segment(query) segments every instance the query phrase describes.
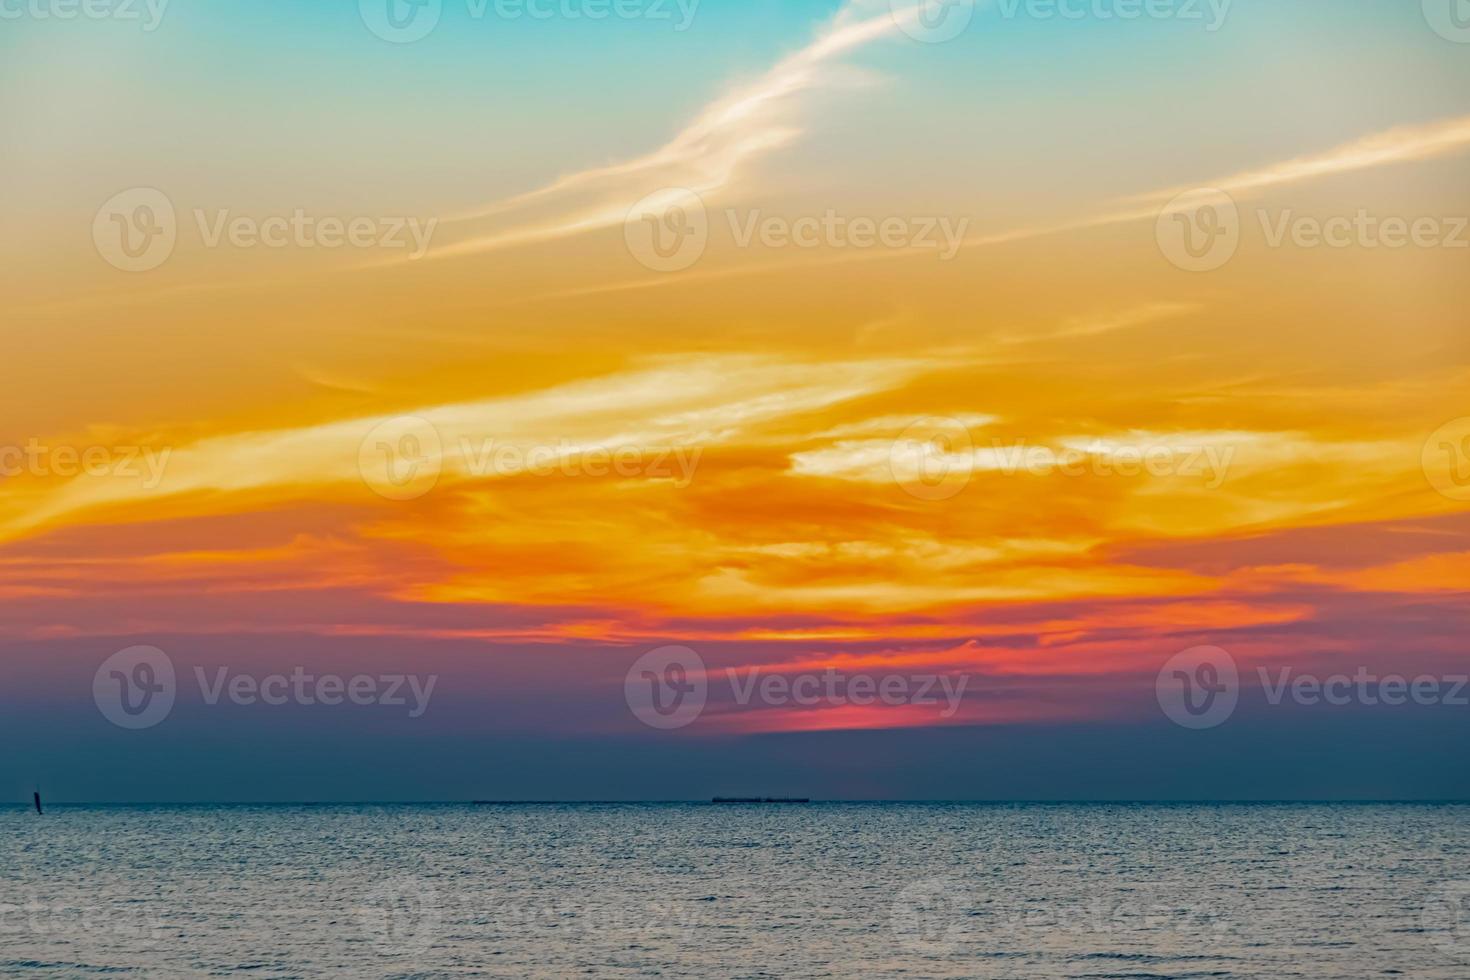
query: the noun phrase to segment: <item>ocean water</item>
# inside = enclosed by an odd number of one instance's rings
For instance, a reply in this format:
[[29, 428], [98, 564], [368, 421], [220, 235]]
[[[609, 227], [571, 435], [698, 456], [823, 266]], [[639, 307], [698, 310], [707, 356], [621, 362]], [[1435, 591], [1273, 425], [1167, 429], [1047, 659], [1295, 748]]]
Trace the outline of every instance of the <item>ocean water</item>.
[[0, 810], [0, 974], [41, 977], [112, 976], [601, 977], [1268, 978], [1470, 978], [1470, 805], [1099, 805], [835, 804], [755, 806], [654, 805], [516, 806], [51, 807], [43, 817], [20, 809]]

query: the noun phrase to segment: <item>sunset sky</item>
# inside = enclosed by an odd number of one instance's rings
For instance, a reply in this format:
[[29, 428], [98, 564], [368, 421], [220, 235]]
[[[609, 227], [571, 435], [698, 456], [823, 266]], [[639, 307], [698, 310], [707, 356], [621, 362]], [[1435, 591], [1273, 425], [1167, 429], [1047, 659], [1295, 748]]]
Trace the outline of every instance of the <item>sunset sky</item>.
[[[170, 3], [157, 20], [21, 18], [0, 22], [0, 289], [7, 382], [0, 389], [0, 447], [30, 451], [0, 479], [0, 707], [0, 786], [17, 797], [37, 779], [70, 800], [693, 796], [740, 791], [859, 796], [1465, 796], [1465, 708], [1251, 707], [1216, 732], [1186, 732], [1160, 715], [1154, 677], [1173, 654], [1202, 644], [1229, 650], [1253, 690], [1257, 669], [1445, 676], [1470, 670], [1470, 229], [1470, 48], [1416, 3], [1164, 3], [1175, 16], [1044, 16], [1026, 2], [981, 3], [949, 39], [905, 3], [822, 0], [641, 0], [602, 20], [586, 0], [533, 16], [446, 0], [425, 37], [388, 39], [364, 3]], [[641, 654], [672, 643], [696, 649], [715, 675], [728, 668], [970, 677], [964, 701], [950, 717], [920, 706], [739, 705], [713, 686], [705, 715], [680, 731], [650, 731], [624, 703], [624, 675]], [[435, 702], [420, 718], [364, 707], [205, 705], [190, 687], [197, 665], [246, 672], [435, 673]], [[142, 643], [168, 652], [185, 680], [173, 717], [146, 732], [110, 726], [93, 704], [92, 673], [115, 651]], [[1170, 236], [1201, 187], [1231, 202], [1238, 241], [1228, 258], [1182, 255]], [[272, 248], [228, 229], [298, 214], [364, 228], [360, 243], [329, 247], [319, 225]], [[129, 272], [110, 208], [131, 223], [142, 200], [175, 241]], [[644, 238], [689, 227], [702, 251], [667, 257]], [[1333, 218], [1355, 221], [1340, 246], [1309, 237]], [[1219, 762], [1181, 783], [1180, 759]], [[1393, 220], [1423, 233], [1391, 248]]]

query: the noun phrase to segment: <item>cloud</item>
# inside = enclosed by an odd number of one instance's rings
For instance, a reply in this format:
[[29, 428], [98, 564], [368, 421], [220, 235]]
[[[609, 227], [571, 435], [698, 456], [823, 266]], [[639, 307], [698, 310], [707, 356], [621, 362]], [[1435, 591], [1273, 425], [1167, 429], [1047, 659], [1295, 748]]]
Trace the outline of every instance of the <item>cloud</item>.
[[1099, 316], [1072, 318], [1054, 330], [1020, 334], [1003, 335], [995, 339], [1001, 344], [1017, 344], [1101, 336], [1201, 312], [1204, 308], [1201, 304], [1158, 301], [1144, 304], [1121, 311]]
[[[1210, 187], [1239, 198], [1273, 187], [1334, 175], [1398, 164], [1418, 162], [1462, 151], [1470, 144], [1470, 115], [1422, 125], [1398, 127], [1363, 137], [1323, 152], [1296, 157], [1257, 169], [1203, 180], [1194, 186], [1165, 188], [1122, 199], [1125, 209], [1104, 211], [1078, 218], [990, 232], [965, 238], [960, 249], [985, 248], [1114, 225], [1156, 220], [1171, 200], [1188, 192]], [[542, 298], [557, 298], [664, 287], [756, 275], [786, 266], [752, 265], [580, 287]], [[811, 266], [833, 266], [932, 255], [931, 250], [914, 248], [840, 254], [811, 260]], [[1138, 324], [1099, 324], [1096, 331], [1081, 323], [1075, 337]], [[1191, 311], [1160, 305], [1147, 319]], [[1026, 338], [1003, 338], [1008, 343]]]
[[642, 198], [668, 188], [687, 189], [705, 197], [726, 189], [745, 165], [795, 140], [803, 132], [793, 117], [798, 97], [832, 83], [837, 76], [830, 68], [840, 57], [897, 32], [918, 15], [918, 6], [866, 16], [870, 3], [850, 0], [807, 46], [788, 56], [755, 80], [704, 107], [684, 129], [660, 148], [631, 160], [567, 175], [542, 188], [480, 208], [451, 220], [461, 222], [498, 217], [512, 212], [541, 211], [533, 220], [476, 235], [432, 250], [430, 257], [441, 258], [554, 239], [622, 224], [631, 208]]
[[[434, 430], [442, 446], [443, 481], [485, 478], [477, 468], [493, 456], [492, 447], [510, 447], [521, 460], [543, 446], [565, 453], [624, 447], [700, 447], [724, 443], [755, 426], [790, 415], [810, 412], [902, 385], [932, 365], [921, 359], [885, 359], [815, 365], [761, 356], [666, 357], [625, 372], [510, 397], [410, 408], [391, 417], [420, 419]], [[168, 497], [246, 494], [278, 499], [340, 493], [343, 486], [365, 487], [360, 454], [367, 439], [386, 419], [379, 414], [290, 429], [227, 434], [171, 448], [158, 486], [114, 475], [77, 477], [29, 507], [22, 501], [0, 519], [0, 538], [12, 537], [77, 512], [106, 507], [154, 509]], [[228, 510], [234, 505], [211, 503], [210, 510]], [[508, 475], [497, 468], [491, 476]]]
[[1190, 187], [1173, 187], [1128, 199], [1133, 201], [1163, 203], [1183, 193], [1205, 186], [1239, 195], [1306, 180], [1402, 163], [1419, 162], [1463, 150], [1470, 141], [1470, 115], [1419, 125], [1402, 126], [1366, 136], [1323, 152], [1296, 157], [1255, 170], [1218, 178]]

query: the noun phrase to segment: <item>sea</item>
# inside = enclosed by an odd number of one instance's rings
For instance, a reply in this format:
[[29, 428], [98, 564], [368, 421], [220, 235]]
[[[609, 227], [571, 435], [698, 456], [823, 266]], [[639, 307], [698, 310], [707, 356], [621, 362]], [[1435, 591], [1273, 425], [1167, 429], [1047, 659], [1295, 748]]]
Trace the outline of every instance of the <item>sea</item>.
[[31, 977], [682, 977], [701, 978], [854, 977], [1136, 980], [1140, 978], [1418, 978], [1462, 980], [1470, 976], [1470, 804], [1093, 804], [843, 803], [716, 805], [706, 804], [49, 806], [43, 816], [19, 807], [0, 811], [0, 975]]

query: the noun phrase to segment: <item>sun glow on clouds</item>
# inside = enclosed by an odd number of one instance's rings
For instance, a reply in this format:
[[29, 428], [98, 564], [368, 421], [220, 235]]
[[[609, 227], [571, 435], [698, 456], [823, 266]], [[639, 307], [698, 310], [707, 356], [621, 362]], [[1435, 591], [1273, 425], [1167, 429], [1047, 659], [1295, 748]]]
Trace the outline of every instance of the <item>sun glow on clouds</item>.
[[[124, 474], [15, 473], [0, 484], [0, 625], [21, 638], [298, 635], [322, 640], [471, 645], [487, 674], [508, 663], [557, 689], [568, 651], [693, 643], [722, 667], [962, 672], [991, 687], [951, 717], [881, 707], [713, 712], [712, 730], [743, 732], [1094, 718], [1168, 653], [1210, 641], [1266, 663], [1294, 649], [1405, 656], [1394, 627], [1409, 616], [1447, 623], [1463, 594], [1470, 537], [1463, 506], [1425, 480], [1425, 439], [1468, 408], [1470, 353], [1463, 341], [1464, 274], [1440, 255], [1250, 249], [1217, 274], [1186, 276], [1162, 259], [1151, 223], [1175, 189], [1125, 197], [1084, 167], [1074, 177], [1086, 205], [980, 235], [947, 264], [899, 250], [804, 257], [792, 250], [650, 279], [612, 234], [636, 200], [673, 185], [741, 205], [774, 191], [819, 215], [845, 183], [871, 185], [873, 208], [960, 214], [1028, 190], [1053, 201], [1056, 188], [1011, 186], [988, 171], [963, 185], [928, 176], [924, 148], [879, 145], [894, 105], [872, 99], [873, 127], [815, 114], [816, 97], [841, 83], [855, 56], [891, 39], [895, 64], [957, 76], [952, 92], [884, 90], [904, 111], [965, 121], [974, 65], [909, 39], [886, 3], [850, 3], [702, 108], [663, 145], [499, 199], [476, 185], [432, 254], [460, 262], [367, 263], [304, 283], [257, 282], [238, 308], [189, 283], [132, 295], [99, 327], [95, 304], [55, 304], [33, 345], [93, 343], [117, 362], [84, 377], [42, 373], [57, 412], [14, 411], [7, 440], [145, 447], [168, 455], [156, 485]], [[1261, 201], [1309, 188], [1349, 215], [1361, 206], [1465, 212], [1464, 194], [1426, 176], [1411, 199], [1380, 199], [1374, 170], [1427, 174], [1470, 145], [1470, 116], [1396, 127], [1354, 122], [1351, 135], [1307, 146], [1288, 133], [1251, 134], [1261, 163], [1231, 175], [1202, 169], [1198, 182]], [[362, 473], [362, 447], [386, 420], [420, 419], [439, 439], [435, 486], [409, 499], [385, 499]], [[1169, 188], [1179, 175], [1128, 143], [1096, 138], [1097, 169], [1127, 167], [1131, 186]], [[594, 471], [585, 460], [622, 449], [639, 459], [677, 450], [688, 471]], [[988, 159], [1042, 151], [996, 144], [975, 155], [976, 175]], [[822, 137], [837, 147], [816, 168], [797, 151]], [[913, 491], [935, 472], [953, 482], [953, 495]], [[1425, 629], [1424, 656], [1444, 654], [1447, 640]], [[209, 380], [175, 393], [196, 368]]]
[[[524, 450], [561, 443], [582, 449], [673, 446], [694, 450], [718, 446], [761, 424], [825, 408], [899, 384], [923, 368], [920, 360], [875, 361], [817, 365], [784, 363], [768, 357], [679, 358], [660, 365], [523, 396], [472, 403], [415, 407], [403, 414], [432, 424], [443, 444], [442, 466], [451, 481], [483, 478], [476, 465], [478, 450], [496, 445]], [[339, 494], [363, 489], [359, 452], [382, 417], [369, 417], [286, 431], [238, 433], [168, 449], [167, 480], [153, 488], [124, 475], [72, 481], [33, 508], [9, 515], [2, 526], [14, 534], [92, 508], [136, 508], [150, 511], [161, 498], [202, 494], [236, 495], [257, 506], [264, 499], [289, 499], [321, 490]], [[490, 475], [511, 478], [517, 473], [495, 469]]]

